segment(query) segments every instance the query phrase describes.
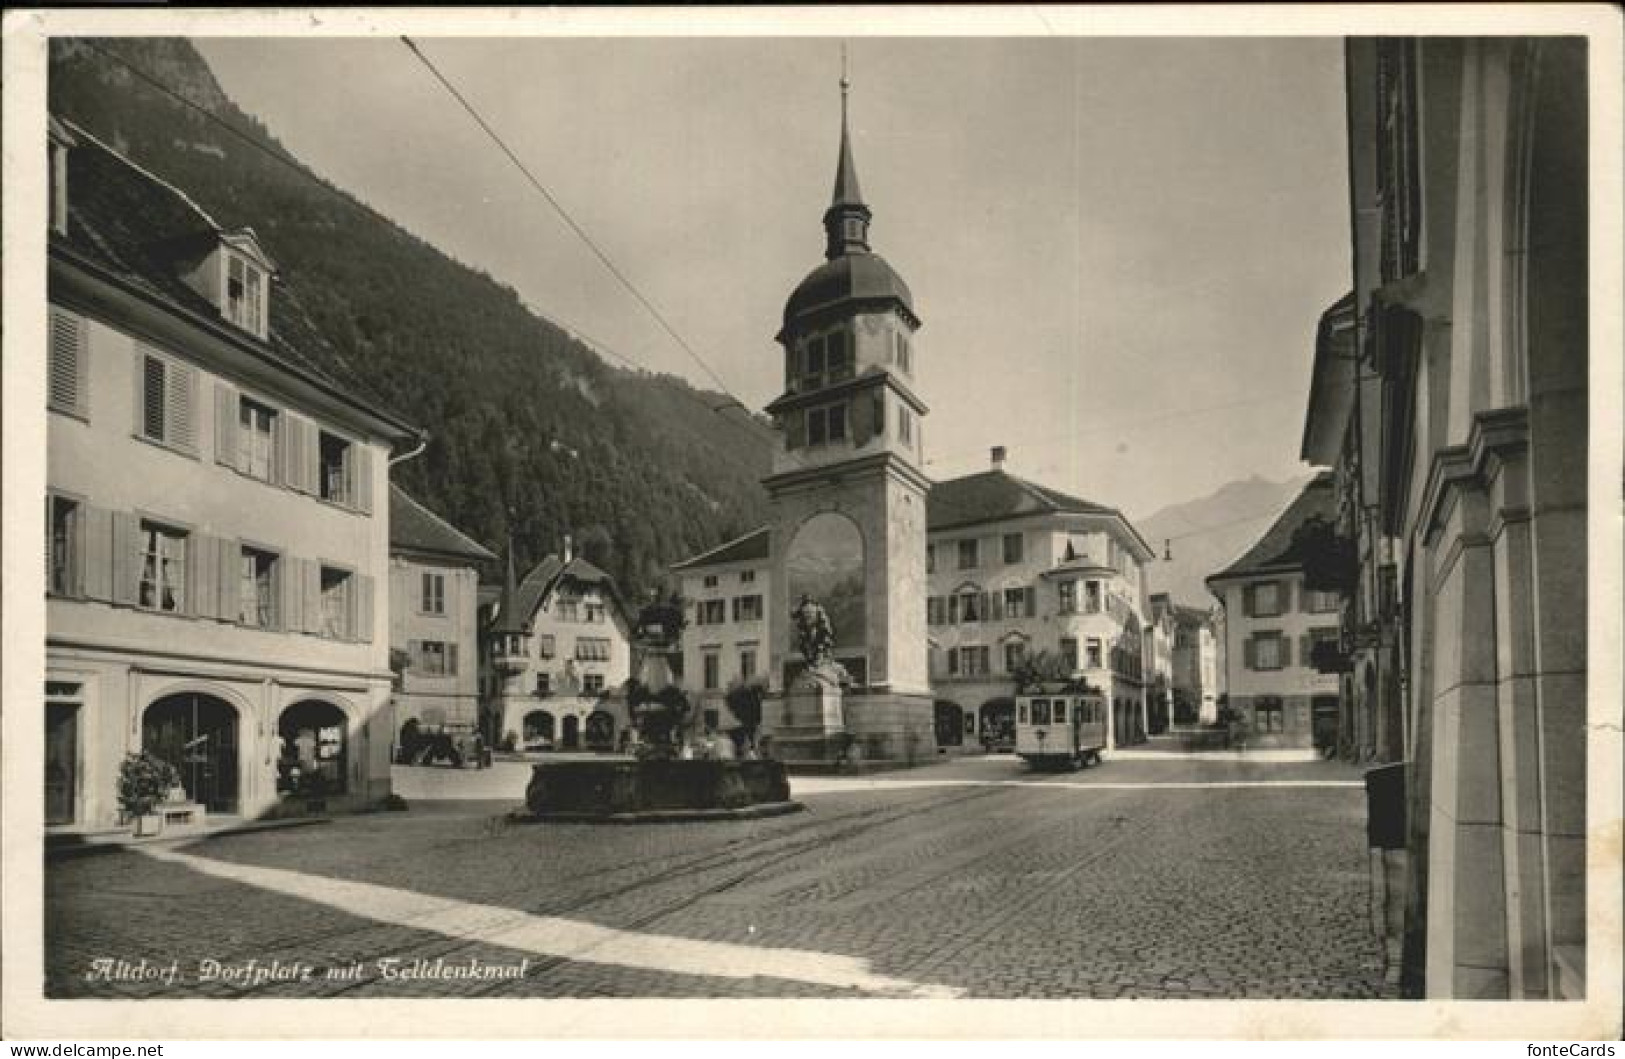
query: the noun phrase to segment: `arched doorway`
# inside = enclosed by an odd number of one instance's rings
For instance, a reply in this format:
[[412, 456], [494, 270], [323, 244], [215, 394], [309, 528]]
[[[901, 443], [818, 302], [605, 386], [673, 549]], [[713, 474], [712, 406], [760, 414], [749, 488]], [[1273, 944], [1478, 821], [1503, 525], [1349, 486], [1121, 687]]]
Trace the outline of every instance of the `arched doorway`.
[[197, 693], [182, 693], [162, 697], [149, 706], [142, 717], [142, 748], [176, 767], [189, 798], [214, 813], [235, 814], [239, 807], [238, 717], [235, 708], [219, 697]]
[[615, 722], [613, 716], [604, 710], [595, 710], [587, 718], [585, 728], [585, 736], [588, 747], [595, 750], [610, 750], [614, 748], [615, 732]]
[[959, 746], [963, 745], [964, 728], [964, 710], [954, 702], [943, 700], [937, 700], [934, 705], [936, 743], [938, 747]]
[[565, 717], [562, 724], [562, 748], [567, 749], [578, 749], [580, 745], [580, 723], [579, 718], [572, 714]]
[[[849, 516], [828, 511], [812, 515], [797, 528], [787, 548], [785, 560], [788, 584], [787, 604], [794, 607], [805, 594], [824, 608], [834, 634], [834, 655], [847, 669], [855, 685], [867, 684], [867, 629], [865, 548], [862, 532]], [[802, 664], [792, 622], [786, 647], [786, 687], [791, 683]]]
[[555, 719], [549, 711], [537, 710], [526, 714], [523, 720], [523, 735], [522, 744], [525, 749], [532, 749], [536, 748], [551, 749], [554, 743], [555, 729]]
[[307, 700], [288, 706], [279, 717], [278, 731], [280, 742], [277, 785], [279, 792], [337, 795], [346, 793], [348, 774], [348, 745], [346, 716], [339, 707], [325, 701]]
[[1014, 750], [1015, 700], [1010, 697], [1000, 697], [984, 702], [978, 711], [978, 727], [982, 735], [983, 744], [991, 750]]

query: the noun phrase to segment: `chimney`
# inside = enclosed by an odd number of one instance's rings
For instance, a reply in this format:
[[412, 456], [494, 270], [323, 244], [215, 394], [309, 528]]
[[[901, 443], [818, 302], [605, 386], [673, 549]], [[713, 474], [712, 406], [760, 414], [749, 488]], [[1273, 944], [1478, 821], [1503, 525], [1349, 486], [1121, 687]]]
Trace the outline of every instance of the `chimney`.
[[991, 466], [994, 471], [1003, 471], [1007, 454], [1007, 450], [1003, 445], [991, 447]]
[[565, 534], [563, 538], [563, 562], [567, 564], [572, 561], [573, 555], [572, 538], [570, 534]]

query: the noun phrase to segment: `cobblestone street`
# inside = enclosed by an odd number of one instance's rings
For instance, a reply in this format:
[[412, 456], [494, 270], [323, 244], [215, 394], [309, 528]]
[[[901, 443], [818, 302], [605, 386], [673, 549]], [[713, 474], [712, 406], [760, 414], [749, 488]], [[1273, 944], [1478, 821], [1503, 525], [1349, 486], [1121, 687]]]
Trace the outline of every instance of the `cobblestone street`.
[[[1334, 764], [1136, 759], [1068, 775], [1033, 775], [1016, 759], [994, 756], [869, 777], [793, 780], [808, 812], [757, 821], [612, 826], [507, 823], [500, 812], [520, 798], [526, 766], [503, 763], [490, 771], [408, 770], [399, 786], [419, 792], [411, 813], [346, 818], [324, 825], [65, 859], [47, 864], [47, 996], [64, 997], [536, 996], [540, 997], [947, 996], [1014, 998], [1365, 998], [1383, 995], [1380, 949], [1369, 931], [1363, 797], [1355, 770]], [[522, 968], [522, 977], [450, 977], [468, 966]], [[96, 960], [124, 961], [122, 973], [98, 975]]]

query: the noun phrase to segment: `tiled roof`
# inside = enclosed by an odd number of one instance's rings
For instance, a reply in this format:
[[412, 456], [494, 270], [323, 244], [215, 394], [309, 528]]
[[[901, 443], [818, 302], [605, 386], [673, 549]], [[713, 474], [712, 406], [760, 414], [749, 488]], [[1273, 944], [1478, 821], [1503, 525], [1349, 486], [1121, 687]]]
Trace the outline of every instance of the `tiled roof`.
[[1276, 520], [1257, 542], [1227, 567], [1207, 578], [1208, 583], [1299, 568], [1302, 561], [1293, 544], [1293, 537], [1297, 528], [1312, 517], [1331, 518], [1336, 514], [1336, 498], [1333, 472], [1323, 471], [1316, 475]]
[[1032, 515], [1063, 514], [1103, 515], [1117, 517], [1148, 553], [1153, 551], [1129, 520], [1117, 509], [1080, 498], [1023, 479], [1001, 470], [990, 470], [934, 484], [928, 496], [927, 505], [928, 530], [933, 532], [981, 523]]
[[672, 565], [674, 570], [679, 570], [716, 565], [739, 561], [764, 561], [769, 558], [770, 534], [768, 527], [762, 527], [699, 555]]
[[264, 341], [225, 322], [217, 306], [189, 286], [182, 277], [217, 245], [223, 232], [219, 225], [183, 192], [129, 160], [71, 122], [61, 122], [74, 139], [67, 161], [67, 235], [50, 234], [52, 248], [104, 272], [126, 287], [164, 303], [179, 314], [200, 319], [254, 348], [262, 358], [302, 375], [412, 432], [411, 428], [373, 393], [369, 385], [319, 332], [301, 305], [287, 277], [276, 275], [270, 288], [268, 339]]
[[476, 562], [496, 561], [497, 556], [414, 499], [397, 485], [390, 483], [390, 550], [407, 550], [467, 559]]
[[602, 587], [611, 603], [620, 610], [623, 618], [630, 625], [615, 582], [609, 575], [585, 559], [576, 557], [565, 563], [556, 555], [549, 555], [538, 562], [517, 584], [516, 603], [510, 615], [528, 623], [540, 607], [564, 581], [569, 580]]

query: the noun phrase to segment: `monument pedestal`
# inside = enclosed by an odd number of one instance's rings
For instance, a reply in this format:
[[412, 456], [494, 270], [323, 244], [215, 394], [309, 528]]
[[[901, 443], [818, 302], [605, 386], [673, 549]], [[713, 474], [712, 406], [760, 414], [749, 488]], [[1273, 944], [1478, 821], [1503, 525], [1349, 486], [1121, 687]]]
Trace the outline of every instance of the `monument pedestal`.
[[769, 725], [774, 757], [788, 764], [834, 762], [841, 754], [846, 726], [843, 689], [837, 683], [802, 677], [776, 702], [777, 710]]

